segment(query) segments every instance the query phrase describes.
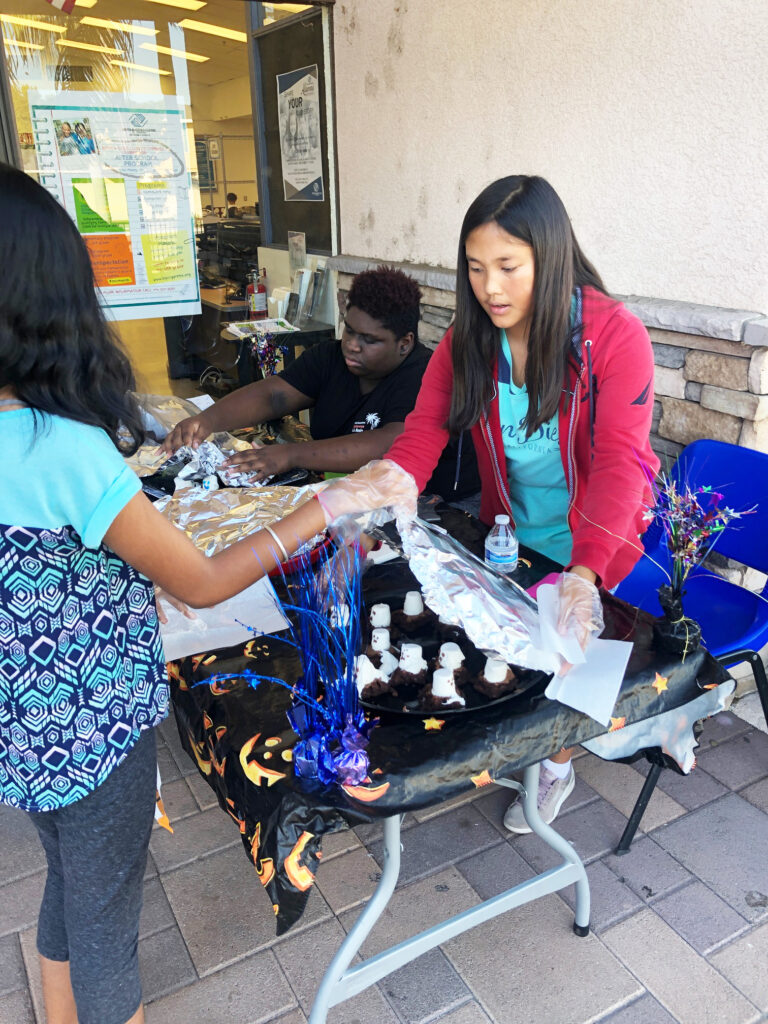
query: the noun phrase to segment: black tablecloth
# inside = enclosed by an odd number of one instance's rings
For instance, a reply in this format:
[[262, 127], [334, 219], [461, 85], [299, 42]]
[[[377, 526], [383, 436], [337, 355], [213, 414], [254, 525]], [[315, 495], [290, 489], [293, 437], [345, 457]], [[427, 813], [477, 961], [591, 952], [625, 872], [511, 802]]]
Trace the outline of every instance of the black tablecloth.
[[[289, 690], [266, 682], [254, 689], [244, 681], [204, 684], [215, 675], [249, 671], [294, 682], [300, 672], [296, 652], [280, 636], [254, 639], [243, 646], [188, 658], [171, 668], [173, 700], [182, 743], [240, 829], [244, 845], [276, 909], [278, 935], [291, 926], [302, 914], [317, 866], [322, 835], [356, 823], [436, 804], [536, 762], [552, 753], [606, 732], [597, 721], [542, 696], [549, 677], [541, 673], [528, 673], [523, 694], [464, 713], [443, 715], [382, 713], [369, 741], [370, 781], [355, 789], [312, 785], [294, 776], [290, 757], [296, 739], [285, 714], [292, 700]], [[703, 687], [723, 681], [725, 673], [703, 648], [681, 660], [655, 647], [650, 617], [607, 593], [603, 597], [607, 639], [631, 640], [634, 646], [611, 724], [616, 729], [686, 704], [701, 694]], [[418, 587], [405, 562], [399, 559], [367, 570], [362, 590], [366, 606], [385, 599], [400, 607], [406, 591]], [[480, 551], [485, 530], [463, 514], [450, 509], [442, 514], [443, 524], [469, 548]], [[551, 571], [553, 565], [533, 556], [531, 568], [521, 565], [517, 581], [527, 587]], [[657, 673], [667, 679], [667, 689], [654, 688]]]

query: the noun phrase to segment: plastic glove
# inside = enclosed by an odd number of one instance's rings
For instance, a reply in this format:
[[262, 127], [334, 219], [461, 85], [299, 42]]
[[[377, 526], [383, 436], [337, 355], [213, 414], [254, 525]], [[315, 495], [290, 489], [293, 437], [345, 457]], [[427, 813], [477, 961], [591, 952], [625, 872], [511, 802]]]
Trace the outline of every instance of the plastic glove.
[[345, 593], [346, 585], [345, 581], [349, 580], [354, 573], [363, 571], [365, 564], [365, 555], [358, 552], [351, 546], [341, 545], [335, 552], [322, 566], [317, 576], [317, 586], [320, 594], [330, 603], [340, 608], [341, 604], [339, 595]]
[[156, 584], [155, 589], [155, 596], [158, 619], [161, 624], [167, 624], [168, 620], [167, 615], [161, 604], [161, 600], [165, 601], [171, 606], [180, 612], [186, 617], [190, 619], [194, 619], [198, 618], [197, 614], [183, 602], [176, 598]]
[[557, 626], [558, 632], [563, 635], [570, 633], [575, 636], [582, 650], [585, 650], [593, 636], [599, 635], [605, 629], [601, 599], [597, 587], [582, 577], [573, 573], [565, 572], [560, 575], [556, 585], [559, 612]]
[[318, 494], [318, 500], [324, 512], [327, 526], [342, 516], [391, 506], [411, 518], [415, 517], [418, 492], [414, 478], [396, 463], [385, 459], [370, 462], [351, 475], [334, 480]]

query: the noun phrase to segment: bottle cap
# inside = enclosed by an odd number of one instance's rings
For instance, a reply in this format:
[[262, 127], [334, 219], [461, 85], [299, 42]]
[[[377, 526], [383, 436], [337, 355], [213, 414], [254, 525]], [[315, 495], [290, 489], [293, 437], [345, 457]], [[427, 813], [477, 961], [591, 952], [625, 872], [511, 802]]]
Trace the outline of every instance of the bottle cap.
[[509, 525], [510, 519], [508, 515], [502, 514], [498, 514], [495, 518], [495, 523], [498, 525]]

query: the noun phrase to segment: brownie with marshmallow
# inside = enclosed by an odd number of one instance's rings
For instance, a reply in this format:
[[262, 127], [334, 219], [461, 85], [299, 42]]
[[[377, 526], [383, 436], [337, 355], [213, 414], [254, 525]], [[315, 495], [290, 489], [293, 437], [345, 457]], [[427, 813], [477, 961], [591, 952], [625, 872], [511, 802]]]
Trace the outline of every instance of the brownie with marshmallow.
[[500, 659], [487, 658], [483, 670], [472, 681], [475, 690], [492, 700], [496, 699], [511, 692], [517, 688], [517, 678], [514, 672], [508, 664]]
[[[388, 662], [383, 659], [381, 665], [376, 666], [366, 654], [360, 654], [355, 661], [355, 675], [358, 692], [361, 700], [369, 701], [384, 694], [391, 693], [389, 680], [391, 672], [386, 669], [391, 667]], [[397, 662], [393, 659], [395, 667]]]
[[370, 643], [366, 648], [364, 652], [377, 669], [382, 668], [389, 677], [397, 666], [397, 651], [391, 644], [389, 628], [373, 628]]
[[438, 668], [433, 673], [431, 681], [422, 694], [421, 705], [424, 710], [435, 712], [459, 709], [465, 706], [466, 702], [457, 687], [453, 671], [448, 668]]
[[423, 657], [421, 645], [414, 643], [402, 643], [400, 651], [400, 655], [397, 667], [391, 676], [390, 683], [393, 692], [405, 687], [412, 687], [423, 688], [427, 680], [428, 666], [426, 661]]
[[406, 592], [402, 611], [395, 611], [392, 616], [393, 626], [401, 633], [406, 636], [413, 636], [426, 631], [437, 624], [437, 616], [429, 608], [425, 607], [420, 590]]
[[464, 664], [465, 658], [464, 653], [457, 643], [450, 641], [441, 644], [437, 656], [433, 661], [431, 666], [433, 673], [442, 669], [452, 671], [457, 686], [461, 686], [469, 681], [469, 674]]

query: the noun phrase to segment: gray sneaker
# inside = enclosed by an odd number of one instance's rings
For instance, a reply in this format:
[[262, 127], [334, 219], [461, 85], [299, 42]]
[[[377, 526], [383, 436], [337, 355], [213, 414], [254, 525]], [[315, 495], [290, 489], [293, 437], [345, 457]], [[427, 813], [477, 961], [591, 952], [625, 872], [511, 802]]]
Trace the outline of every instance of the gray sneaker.
[[[540, 815], [546, 824], [550, 824], [556, 817], [562, 805], [573, 790], [575, 783], [575, 775], [572, 765], [567, 778], [559, 779], [550, 771], [542, 766], [540, 772], [537, 804]], [[504, 817], [504, 826], [513, 833], [519, 834], [530, 833], [532, 830], [524, 818], [522, 798], [518, 798], [509, 807]]]

